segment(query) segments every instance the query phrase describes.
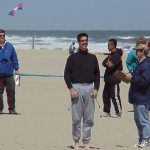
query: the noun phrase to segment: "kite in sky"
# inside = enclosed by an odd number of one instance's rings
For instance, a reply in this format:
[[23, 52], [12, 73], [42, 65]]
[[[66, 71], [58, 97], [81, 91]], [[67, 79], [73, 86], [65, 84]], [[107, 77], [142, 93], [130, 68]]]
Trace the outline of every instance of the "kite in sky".
[[15, 8], [11, 10], [11, 11], [7, 14], [14, 17], [16, 14], [17, 10], [22, 10], [23, 6], [22, 8], [22, 3], [19, 3]]

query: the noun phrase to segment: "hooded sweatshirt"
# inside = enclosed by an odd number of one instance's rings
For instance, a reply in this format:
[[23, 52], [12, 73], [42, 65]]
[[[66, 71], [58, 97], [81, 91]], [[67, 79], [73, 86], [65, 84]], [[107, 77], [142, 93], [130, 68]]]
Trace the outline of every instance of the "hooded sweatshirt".
[[[121, 56], [122, 58], [123, 53], [122, 49], [118, 49], [114, 52], [111, 52], [108, 56], [103, 62], [102, 64], [105, 68], [106, 67], [105, 73], [104, 75], [104, 79], [105, 83], [112, 84], [120, 83], [122, 81], [113, 76], [113, 74], [117, 71], [122, 71], [123, 69], [122, 60]], [[108, 60], [112, 62], [113, 63], [113, 67], [111, 67], [111, 68], [106, 65], [106, 64]]]
[[129, 103], [134, 104], [147, 104], [149, 103], [150, 105], [150, 58], [148, 57], [146, 57], [143, 61], [139, 63], [132, 75], [130, 88], [129, 91]]

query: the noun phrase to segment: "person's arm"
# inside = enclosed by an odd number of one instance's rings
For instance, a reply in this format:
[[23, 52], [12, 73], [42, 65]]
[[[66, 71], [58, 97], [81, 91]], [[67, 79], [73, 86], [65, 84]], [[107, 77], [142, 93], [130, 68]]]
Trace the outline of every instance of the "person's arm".
[[[95, 65], [96, 67], [95, 67], [95, 81], [94, 81], [94, 87], [98, 91], [99, 90], [99, 86], [100, 86], [100, 70], [99, 70], [99, 64], [98, 64], [98, 61], [97, 58], [96, 58]], [[96, 57], [96, 56], [95, 56]]]
[[67, 60], [64, 72], [64, 79], [66, 84], [69, 90], [70, 89], [72, 88], [71, 77], [71, 58], [70, 56]]
[[106, 57], [102, 63], [103, 66], [106, 67], [107, 67], [106, 63], [108, 62], [108, 56], [107, 59]]
[[148, 66], [146, 66], [143, 71], [143, 72], [137, 75], [138, 74], [133, 74], [132, 79], [131, 77], [131, 82], [136, 85], [142, 88], [146, 87], [149, 83], [150, 85], [150, 69], [149, 71], [150, 65]]
[[19, 74], [19, 70], [18, 72], [19, 68], [19, 64], [18, 61], [17, 54], [13, 46], [12, 47], [12, 53], [10, 58], [14, 69], [15, 70], [15, 74]]
[[108, 69], [112, 69], [119, 63], [121, 59], [121, 55], [118, 53], [116, 53], [111, 56], [111, 60], [107, 59], [109, 60], [106, 62], [106, 65]]
[[[95, 61], [95, 72], [94, 73], [95, 73], [95, 80], [94, 80], [94, 90], [92, 91], [91, 96], [93, 96], [94, 98], [97, 98], [98, 95], [99, 86], [100, 86], [100, 70], [99, 69], [98, 61], [97, 58], [96, 58], [96, 61]], [[96, 56], [95, 56], [96, 57]]]
[[64, 72], [64, 79], [68, 88], [70, 92], [71, 99], [74, 100], [76, 100], [74, 98], [78, 97], [78, 91], [77, 90], [73, 88], [71, 80], [71, 58], [70, 56], [67, 60]]

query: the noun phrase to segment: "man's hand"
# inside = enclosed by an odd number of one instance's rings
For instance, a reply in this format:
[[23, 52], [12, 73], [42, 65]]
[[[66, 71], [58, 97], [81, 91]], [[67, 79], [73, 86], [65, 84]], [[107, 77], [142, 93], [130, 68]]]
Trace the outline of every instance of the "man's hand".
[[94, 96], [92, 97], [97, 98], [98, 94], [98, 90], [96, 89], [95, 88], [91, 94], [91, 96]]
[[111, 67], [109, 68], [113, 67], [113, 65], [112, 61], [110, 61], [108, 60], [106, 64], [106, 66]]
[[17, 75], [20, 75], [20, 72], [19, 71], [15, 71], [16, 76]]
[[70, 89], [70, 94], [72, 99], [77, 98], [79, 96], [78, 91], [77, 91], [73, 88]]
[[128, 82], [131, 81], [132, 76], [129, 72], [126, 76], [126, 79]]

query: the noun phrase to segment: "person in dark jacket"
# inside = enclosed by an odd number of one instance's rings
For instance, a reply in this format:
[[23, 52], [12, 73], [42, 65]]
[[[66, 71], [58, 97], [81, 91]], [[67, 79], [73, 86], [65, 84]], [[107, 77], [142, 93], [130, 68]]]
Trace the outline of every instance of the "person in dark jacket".
[[75, 150], [79, 150], [79, 142], [81, 135], [81, 120], [83, 117], [82, 137], [82, 141], [84, 145], [85, 150], [89, 150], [89, 144], [91, 137], [91, 129], [94, 124], [94, 112], [95, 108], [94, 103], [94, 99], [95, 97], [96, 99], [100, 84], [100, 73], [99, 68], [98, 61], [95, 55], [88, 52], [87, 46], [88, 44], [88, 35], [85, 33], [82, 33], [78, 34], [77, 39], [79, 46], [78, 52], [73, 54], [68, 57], [64, 72], [64, 78], [67, 86], [70, 91], [72, 106], [71, 104], [72, 116], [72, 133], [73, 139], [75, 143]]
[[123, 51], [120, 49], [116, 48], [117, 44], [117, 40], [115, 39], [110, 39], [108, 42], [108, 48], [110, 52], [110, 53], [107, 58], [103, 61], [102, 65], [106, 68], [104, 76], [104, 81], [105, 83], [103, 93], [103, 105], [104, 103], [103, 114], [99, 116], [102, 117], [111, 117], [110, 109], [111, 107], [111, 98], [115, 109], [115, 115], [112, 117], [117, 117], [115, 118], [121, 117], [122, 109], [120, 94], [120, 89], [119, 85], [121, 81], [117, 79], [117, 78], [113, 76], [116, 71], [121, 71], [123, 70], [122, 59]]
[[4, 90], [6, 87], [7, 98], [9, 113], [10, 114], [17, 114], [15, 110], [15, 84], [13, 74], [15, 70], [15, 74], [19, 75], [19, 70], [18, 72], [19, 67], [17, 55], [15, 50], [12, 44], [6, 41], [5, 38], [5, 30], [1, 29], [0, 30], [0, 114], [2, 114], [3, 108], [4, 107], [3, 100], [3, 96]]
[[148, 55], [148, 49], [146, 45], [143, 45], [141, 44], [135, 48], [139, 63], [138, 64], [138, 65], [132, 74], [133, 75], [129, 74], [127, 75], [126, 79], [131, 82], [130, 88], [129, 91], [129, 103], [133, 104], [134, 116], [135, 123], [137, 127], [139, 139], [138, 138], [138, 142], [135, 146], [143, 148], [149, 146], [150, 138], [150, 125], [149, 114], [150, 96], [150, 58], [146, 56]]

